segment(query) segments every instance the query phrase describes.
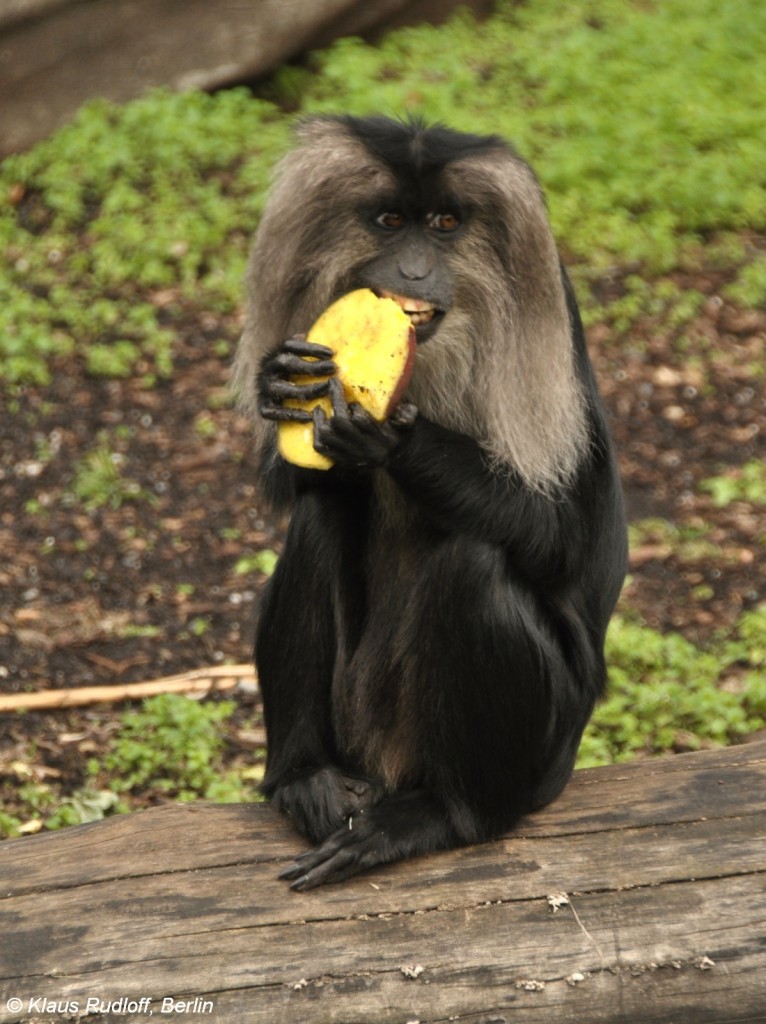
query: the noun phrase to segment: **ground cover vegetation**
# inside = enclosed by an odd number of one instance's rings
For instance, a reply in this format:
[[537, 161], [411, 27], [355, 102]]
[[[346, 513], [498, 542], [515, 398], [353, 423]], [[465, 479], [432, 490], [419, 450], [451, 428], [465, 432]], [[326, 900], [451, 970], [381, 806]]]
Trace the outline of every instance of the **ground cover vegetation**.
[[[206, 664], [247, 661], [257, 594], [280, 549], [285, 524], [268, 516], [253, 485], [247, 425], [232, 407], [227, 387], [230, 358], [240, 329], [244, 265], [272, 166], [288, 144], [293, 117], [317, 111], [411, 113], [468, 130], [503, 134], [533, 163], [546, 190], [554, 228], [583, 307], [592, 355], [619, 449], [631, 520], [632, 571], [608, 640], [611, 689], [582, 742], [581, 765], [740, 741], [763, 727], [766, 716], [766, 159], [766, 7], [741, 3], [531, 0], [522, 6], [504, 2], [483, 25], [460, 13], [445, 26], [398, 30], [375, 47], [346, 39], [259, 85], [216, 94], [152, 94], [122, 107], [95, 102], [49, 140], [0, 164], [0, 542], [0, 692], [13, 693], [151, 678]], [[134, 707], [5, 714], [0, 719], [0, 834], [15, 835], [173, 798], [245, 799], [254, 797], [262, 742], [256, 695], [224, 700], [163, 696]]]

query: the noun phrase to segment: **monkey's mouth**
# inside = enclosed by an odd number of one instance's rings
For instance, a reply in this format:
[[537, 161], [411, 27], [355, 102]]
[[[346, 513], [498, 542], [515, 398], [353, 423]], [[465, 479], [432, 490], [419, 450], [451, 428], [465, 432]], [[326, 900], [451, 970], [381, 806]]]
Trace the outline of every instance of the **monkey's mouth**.
[[443, 315], [442, 311], [426, 300], [419, 299], [400, 295], [382, 288], [378, 293], [380, 298], [389, 298], [396, 302], [409, 318], [411, 325], [417, 329], [430, 325]]

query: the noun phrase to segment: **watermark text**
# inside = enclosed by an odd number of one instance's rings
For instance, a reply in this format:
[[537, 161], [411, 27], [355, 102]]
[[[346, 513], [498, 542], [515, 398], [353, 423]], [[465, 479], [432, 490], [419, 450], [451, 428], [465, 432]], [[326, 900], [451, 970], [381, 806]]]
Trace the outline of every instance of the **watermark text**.
[[24, 998], [11, 997], [6, 1000], [6, 1008], [9, 1013], [26, 1015], [39, 1014], [70, 1016], [87, 1016], [93, 1014], [109, 1014], [128, 1017], [150, 1017], [156, 1014], [167, 1017], [189, 1014], [212, 1014], [214, 1010], [214, 1001], [200, 997], [181, 999], [169, 996], [160, 998], [142, 997], [138, 998], [125, 996], [107, 999], [97, 997], [58, 999], [40, 996]]

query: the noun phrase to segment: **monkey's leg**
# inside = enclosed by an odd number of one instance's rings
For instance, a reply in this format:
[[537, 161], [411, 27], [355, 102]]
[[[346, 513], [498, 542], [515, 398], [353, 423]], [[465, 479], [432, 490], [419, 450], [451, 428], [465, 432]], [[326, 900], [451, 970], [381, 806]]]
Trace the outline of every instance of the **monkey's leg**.
[[264, 704], [268, 757], [263, 790], [275, 806], [291, 818], [300, 833], [319, 843], [341, 826], [349, 816], [376, 803], [383, 791], [376, 783], [344, 771], [340, 765], [333, 735], [331, 682], [337, 655], [339, 623], [343, 620], [335, 578], [344, 556], [344, 543], [349, 536], [343, 499], [311, 490], [302, 495], [296, 506], [282, 555], [264, 596], [256, 640], [256, 661]]
[[423, 787], [392, 793], [363, 813], [356, 814], [316, 849], [298, 858], [281, 876], [300, 890], [342, 880], [378, 864], [493, 838], [511, 828], [520, 816], [552, 797], [564, 786], [591, 700], [570, 672], [557, 638], [523, 582], [513, 582], [495, 547], [459, 538], [436, 544], [428, 555], [428, 570], [420, 578], [421, 600], [408, 611], [415, 616], [408, 633], [415, 639], [408, 653], [411, 688], [406, 695], [420, 725], [412, 752]]

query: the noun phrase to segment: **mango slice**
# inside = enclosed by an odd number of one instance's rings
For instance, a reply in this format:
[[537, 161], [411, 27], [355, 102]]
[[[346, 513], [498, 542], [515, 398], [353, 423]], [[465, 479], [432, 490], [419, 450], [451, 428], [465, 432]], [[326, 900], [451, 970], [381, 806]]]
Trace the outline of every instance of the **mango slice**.
[[[307, 340], [327, 347], [333, 351], [339, 379], [347, 401], [358, 403], [381, 423], [397, 404], [405, 390], [414, 365], [415, 333], [409, 318], [394, 300], [378, 297], [369, 289], [360, 289], [347, 294], [330, 306], [308, 331]], [[332, 460], [318, 453], [313, 446], [313, 423], [281, 422], [278, 427], [278, 445], [280, 454], [288, 461], [305, 468], [330, 469]], [[328, 396], [308, 401], [286, 400], [284, 406], [311, 410], [319, 404], [328, 417], [332, 417], [332, 406]], [[309, 383], [321, 378], [302, 376], [294, 378], [296, 383]]]

